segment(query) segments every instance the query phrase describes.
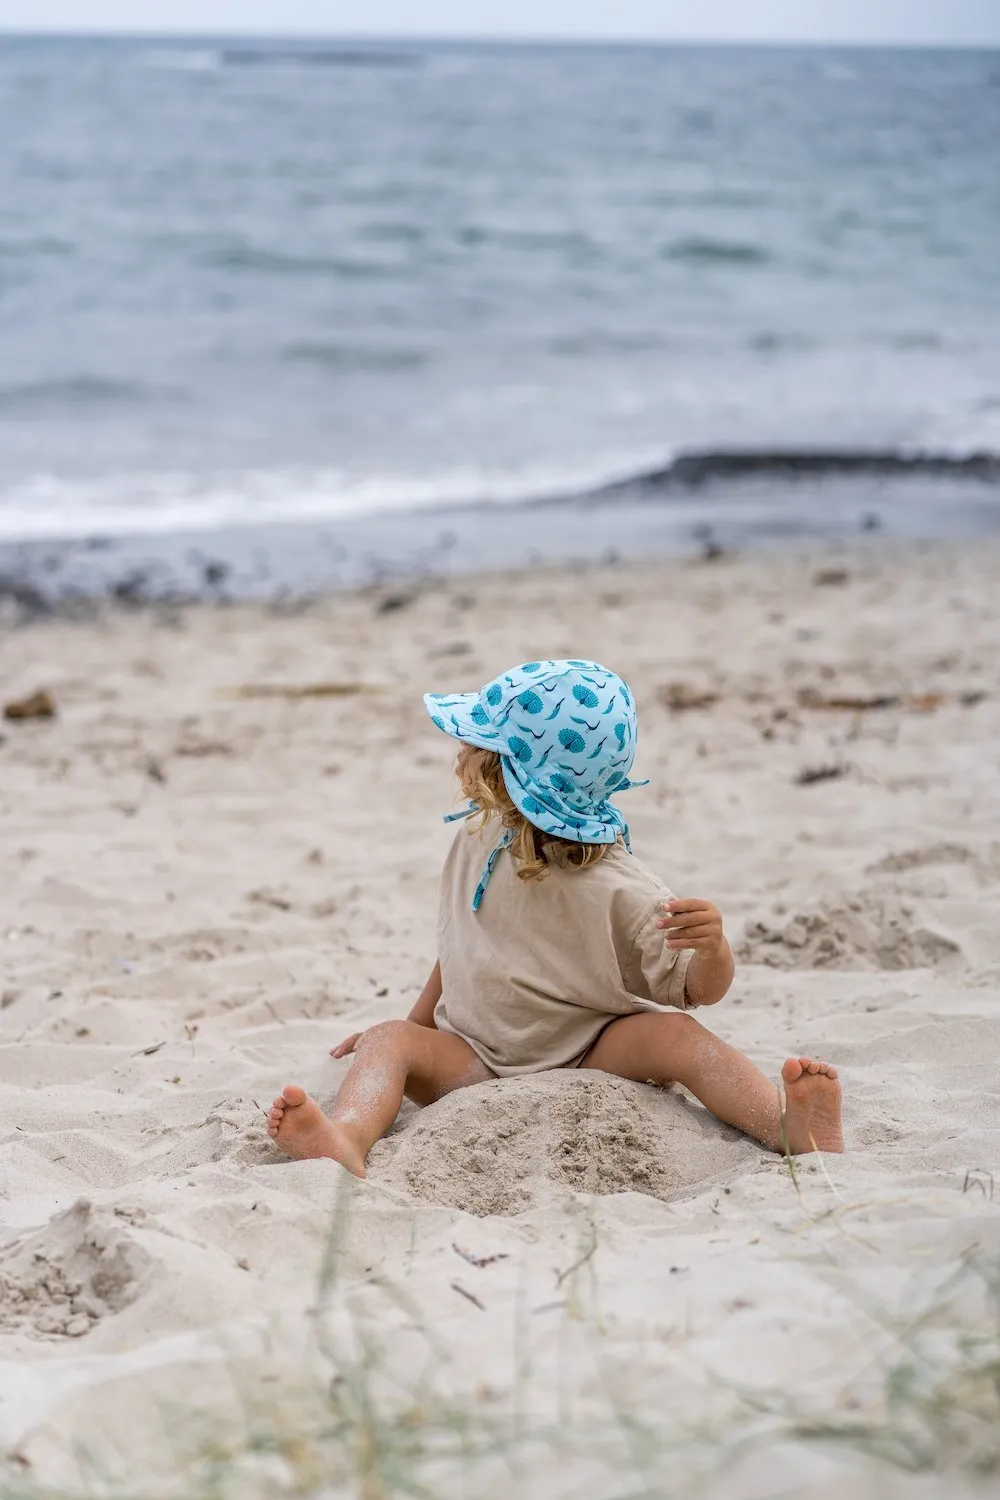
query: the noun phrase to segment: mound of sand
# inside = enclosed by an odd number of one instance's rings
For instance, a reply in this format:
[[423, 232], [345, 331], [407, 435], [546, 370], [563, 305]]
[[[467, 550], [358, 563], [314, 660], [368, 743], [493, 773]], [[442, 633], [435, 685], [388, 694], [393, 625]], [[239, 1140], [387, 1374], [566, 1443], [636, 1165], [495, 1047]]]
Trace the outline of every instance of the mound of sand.
[[751, 922], [736, 952], [738, 961], [784, 969], [905, 970], [937, 966], [961, 953], [956, 942], [917, 923], [913, 908], [888, 898], [861, 895], [840, 901], [826, 901], [790, 915], [780, 911], [773, 919]]
[[758, 1153], [759, 1149], [677, 1093], [589, 1072], [562, 1071], [498, 1080], [458, 1091], [419, 1112], [406, 1129], [381, 1143], [371, 1155], [370, 1178], [418, 1199], [466, 1210], [478, 1216], [510, 1216], [575, 1192], [599, 1195], [635, 1192], [666, 1200], [737, 1171]]
[[53, 1218], [45, 1228], [6, 1248], [0, 1260], [0, 1332], [22, 1331], [48, 1340], [86, 1335], [101, 1318], [121, 1310], [135, 1299], [141, 1279], [151, 1258], [124, 1233], [114, 1214], [96, 1210], [88, 1200], [82, 1198], [67, 1211]]

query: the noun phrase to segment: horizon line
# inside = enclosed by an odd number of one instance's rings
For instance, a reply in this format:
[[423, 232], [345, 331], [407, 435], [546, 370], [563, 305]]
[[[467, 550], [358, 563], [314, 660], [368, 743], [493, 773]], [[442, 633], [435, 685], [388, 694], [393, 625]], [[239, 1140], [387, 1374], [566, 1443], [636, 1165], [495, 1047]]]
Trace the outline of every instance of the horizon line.
[[576, 36], [482, 33], [422, 32], [384, 32], [257, 29], [238, 31], [149, 28], [137, 30], [97, 26], [80, 28], [0, 26], [0, 40], [51, 40], [281, 42], [415, 46], [599, 47], [604, 46], [657, 48], [682, 47], [786, 48], [927, 51], [1000, 51], [1000, 39], [813, 38], [790, 36], [743, 36], [723, 37], [690, 35], [674, 37], [612, 34]]

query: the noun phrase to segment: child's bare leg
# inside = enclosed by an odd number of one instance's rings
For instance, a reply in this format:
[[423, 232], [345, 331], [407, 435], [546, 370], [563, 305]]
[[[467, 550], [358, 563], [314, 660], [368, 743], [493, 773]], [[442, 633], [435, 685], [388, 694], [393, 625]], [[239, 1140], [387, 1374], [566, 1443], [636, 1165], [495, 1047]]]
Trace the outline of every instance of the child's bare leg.
[[268, 1132], [288, 1155], [298, 1159], [332, 1157], [357, 1176], [364, 1177], [367, 1153], [396, 1119], [404, 1094], [424, 1105], [455, 1089], [495, 1077], [462, 1038], [403, 1020], [382, 1023], [363, 1033], [356, 1046], [354, 1062], [340, 1089], [329, 1117], [299, 1086], [288, 1085], [274, 1102], [268, 1117]]
[[584, 1065], [638, 1081], [681, 1083], [717, 1117], [748, 1134], [772, 1150], [801, 1154], [813, 1151], [842, 1152], [840, 1085], [834, 1068], [807, 1058], [788, 1058], [782, 1070], [785, 1095], [785, 1120], [783, 1129], [778, 1089], [743, 1055], [721, 1040], [687, 1013], [668, 1014], [645, 1013], [622, 1018], [608, 1025], [586, 1058]]

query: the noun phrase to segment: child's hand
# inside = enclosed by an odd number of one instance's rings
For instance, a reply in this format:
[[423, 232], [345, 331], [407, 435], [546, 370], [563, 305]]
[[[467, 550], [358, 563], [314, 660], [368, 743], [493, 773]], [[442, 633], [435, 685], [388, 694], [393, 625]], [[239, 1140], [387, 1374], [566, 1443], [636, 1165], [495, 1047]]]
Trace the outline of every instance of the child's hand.
[[710, 902], [695, 898], [671, 899], [662, 904], [663, 915], [658, 919], [657, 926], [665, 931], [665, 945], [671, 949], [691, 949], [710, 952], [720, 950], [725, 942], [722, 917], [717, 907]]
[[351, 1035], [338, 1045], [330, 1050], [330, 1055], [334, 1058], [342, 1058], [353, 1053], [358, 1042], [364, 1034], [362, 1030]]

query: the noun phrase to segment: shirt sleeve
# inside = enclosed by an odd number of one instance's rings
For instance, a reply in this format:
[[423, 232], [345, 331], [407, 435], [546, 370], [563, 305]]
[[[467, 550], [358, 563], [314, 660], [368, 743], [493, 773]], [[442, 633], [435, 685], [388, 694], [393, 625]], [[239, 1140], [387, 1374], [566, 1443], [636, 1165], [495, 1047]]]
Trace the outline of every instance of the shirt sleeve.
[[667, 1005], [686, 1010], [690, 1005], [686, 990], [687, 972], [694, 950], [669, 949], [666, 945], [666, 931], [657, 926], [662, 901], [672, 899], [666, 891], [643, 921], [635, 938], [625, 969], [625, 985], [630, 994], [641, 1000], [659, 1005]]

